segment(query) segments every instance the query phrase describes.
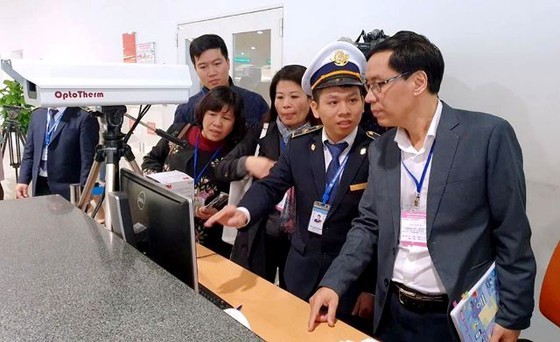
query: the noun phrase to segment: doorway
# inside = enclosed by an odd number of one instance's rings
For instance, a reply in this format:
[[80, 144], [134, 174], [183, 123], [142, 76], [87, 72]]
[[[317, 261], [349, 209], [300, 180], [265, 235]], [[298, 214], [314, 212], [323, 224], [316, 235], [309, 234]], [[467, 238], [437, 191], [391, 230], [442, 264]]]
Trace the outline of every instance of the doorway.
[[188, 65], [192, 75], [193, 83], [191, 90], [191, 95], [199, 91], [201, 87], [192, 64], [188, 50], [193, 39], [201, 35], [211, 33], [216, 34], [223, 38], [228, 49], [231, 65], [230, 74], [235, 84], [242, 87], [260, 94], [270, 105], [270, 101], [268, 93], [271, 78], [282, 66], [282, 43], [283, 7], [267, 9], [192, 22], [178, 25], [178, 63]]

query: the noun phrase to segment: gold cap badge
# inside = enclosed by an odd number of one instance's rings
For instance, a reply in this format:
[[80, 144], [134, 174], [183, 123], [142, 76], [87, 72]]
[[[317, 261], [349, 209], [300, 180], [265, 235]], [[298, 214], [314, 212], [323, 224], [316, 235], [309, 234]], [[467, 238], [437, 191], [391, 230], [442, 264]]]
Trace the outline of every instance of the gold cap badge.
[[335, 65], [339, 66], [343, 66], [347, 64], [349, 60], [349, 54], [342, 50], [337, 50], [331, 60], [333, 61]]

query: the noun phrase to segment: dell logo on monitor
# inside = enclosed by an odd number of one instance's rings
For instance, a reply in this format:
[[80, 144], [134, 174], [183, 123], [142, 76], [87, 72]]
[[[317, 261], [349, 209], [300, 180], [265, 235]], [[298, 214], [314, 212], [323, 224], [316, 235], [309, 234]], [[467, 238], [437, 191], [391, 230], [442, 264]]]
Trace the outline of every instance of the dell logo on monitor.
[[144, 191], [140, 191], [137, 196], [137, 205], [140, 210], [143, 210], [145, 205], [146, 199], [146, 194]]

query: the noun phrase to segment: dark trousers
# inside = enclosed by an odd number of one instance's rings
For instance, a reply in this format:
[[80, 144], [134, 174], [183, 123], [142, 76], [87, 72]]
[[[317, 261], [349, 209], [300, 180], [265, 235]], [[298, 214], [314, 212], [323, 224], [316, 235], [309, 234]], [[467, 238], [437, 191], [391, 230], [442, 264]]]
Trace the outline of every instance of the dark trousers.
[[412, 311], [402, 306], [396, 293], [392, 292], [389, 296], [387, 305], [379, 327], [377, 337], [383, 341], [409, 341], [428, 342], [433, 341], [435, 342], [456, 341], [452, 335], [448, 321], [448, 316], [446, 312], [418, 312]]
[[283, 233], [279, 236], [273, 236], [265, 233], [265, 276], [264, 278], [273, 283], [274, 283], [278, 268], [279, 280], [279, 286], [283, 289], [287, 289], [284, 277], [284, 272], [286, 261], [290, 246], [290, 240]]
[[[337, 312], [336, 317], [347, 324], [360, 331], [370, 336], [374, 335], [373, 334], [373, 318], [369, 318], [367, 319], [352, 315], [347, 313]], [[389, 341], [391, 340], [386, 340]]]
[[52, 193], [50, 188], [48, 184], [47, 177], [38, 176], [37, 179], [36, 183], [34, 196], [38, 196], [51, 195]]

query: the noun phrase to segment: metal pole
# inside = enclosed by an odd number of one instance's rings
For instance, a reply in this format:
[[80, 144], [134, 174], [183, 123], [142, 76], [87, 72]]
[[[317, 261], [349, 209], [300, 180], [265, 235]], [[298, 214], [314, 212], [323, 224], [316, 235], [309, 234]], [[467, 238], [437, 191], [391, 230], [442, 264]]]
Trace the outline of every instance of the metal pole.
[[110, 192], [117, 191], [116, 184], [116, 177], [119, 177], [115, 174], [118, 172], [118, 160], [116, 164], [106, 162], [106, 172], [105, 193], [105, 197], [103, 205], [104, 210], [105, 214], [105, 226], [107, 230], [112, 230], [112, 224], [110, 212], [110, 201], [108, 200], [108, 196]]
[[70, 184], [70, 202], [75, 205], [77, 204], [81, 196], [81, 184], [79, 183], [73, 183], [75, 184]]

